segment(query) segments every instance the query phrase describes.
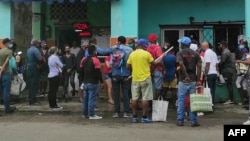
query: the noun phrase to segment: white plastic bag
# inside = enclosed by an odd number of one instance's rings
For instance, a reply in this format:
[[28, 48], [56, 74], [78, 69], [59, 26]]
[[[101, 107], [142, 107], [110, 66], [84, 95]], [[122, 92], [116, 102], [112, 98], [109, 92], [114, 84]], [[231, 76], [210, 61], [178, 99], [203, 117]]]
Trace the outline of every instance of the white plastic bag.
[[168, 106], [169, 102], [168, 101], [164, 101], [162, 96], [161, 96], [157, 99], [159, 100], [153, 100], [153, 104], [152, 119], [154, 121], [164, 121], [164, 123], [167, 119]]
[[205, 87], [203, 89], [203, 94], [211, 96], [210, 97], [210, 101], [213, 106], [212, 100], [212, 97], [210, 89], [208, 86], [207, 82], [205, 82]]
[[25, 89], [26, 85], [25, 81], [23, 80], [21, 76], [17, 75], [14, 75], [12, 80], [11, 83], [11, 89], [10, 94], [13, 95], [20, 95], [21, 92]]

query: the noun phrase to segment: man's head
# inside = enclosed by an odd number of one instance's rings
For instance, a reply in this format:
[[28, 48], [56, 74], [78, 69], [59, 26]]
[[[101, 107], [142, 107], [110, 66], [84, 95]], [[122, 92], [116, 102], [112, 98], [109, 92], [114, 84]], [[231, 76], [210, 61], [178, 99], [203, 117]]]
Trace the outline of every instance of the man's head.
[[225, 41], [221, 41], [219, 44], [219, 48], [224, 49], [228, 47], [228, 43]]
[[42, 48], [45, 49], [49, 48], [48, 47], [46, 43], [46, 41], [42, 40], [40, 43]]
[[134, 39], [130, 39], [128, 42], [128, 46], [133, 49], [135, 48], [135, 40]]
[[126, 37], [122, 36], [119, 36], [118, 39], [118, 44], [126, 44]]
[[73, 41], [72, 45], [73, 47], [77, 47], [77, 42], [75, 41]]
[[149, 34], [148, 39], [149, 42], [155, 44], [157, 42], [158, 38], [159, 37], [155, 34]]
[[90, 45], [92, 44], [88, 45], [87, 49], [88, 48], [89, 55], [91, 56], [95, 56], [97, 54], [95, 45]]
[[7, 48], [10, 48], [11, 44], [11, 40], [8, 38], [6, 38], [2, 40], [2, 44]]
[[70, 53], [70, 46], [66, 45], [65, 48], [64, 48], [66, 53]]
[[142, 49], [146, 49], [148, 47], [149, 43], [146, 39], [140, 39], [137, 41], [137, 45], [136, 48], [137, 48], [140, 49], [138, 48]]
[[36, 47], [40, 47], [40, 41], [37, 39], [32, 39], [31, 41], [31, 45]]
[[180, 43], [181, 43], [181, 48], [189, 48], [191, 43], [191, 39], [189, 37], [185, 37], [185, 36], [181, 38], [177, 41]]
[[209, 43], [207, 42], [203, 42], [201, 43], [201, 47], [204, 51], [205, 50], [209, 49]]
[[93, 37], [94, 38], [90, 38], [89, 40], [89, 44], [97, 45], [97, 39]]

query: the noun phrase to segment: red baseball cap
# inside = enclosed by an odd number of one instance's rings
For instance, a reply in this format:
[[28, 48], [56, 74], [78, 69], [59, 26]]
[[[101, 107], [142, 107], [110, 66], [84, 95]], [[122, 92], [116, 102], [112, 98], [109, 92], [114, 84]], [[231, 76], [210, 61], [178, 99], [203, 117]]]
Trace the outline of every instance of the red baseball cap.
[[157, 40], [158, 38], [159, 37], [155, 34], [149, 34], [148, 39], [148, 41], [153, 42]]

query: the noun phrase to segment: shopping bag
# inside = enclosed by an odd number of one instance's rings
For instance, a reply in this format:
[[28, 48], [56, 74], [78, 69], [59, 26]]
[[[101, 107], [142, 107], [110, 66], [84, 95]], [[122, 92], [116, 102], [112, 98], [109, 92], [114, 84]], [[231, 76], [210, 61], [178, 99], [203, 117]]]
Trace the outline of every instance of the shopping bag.
[[167, 116], [168, 106], [169, 102], [168, 101], [164, 101], [162, 96], [161, 96], [157, 99], [159, 100], [153, 100], [153, 104], [152, 119], [154, 121], [165, 121], [167, 120]]
[[210, 89], [208, 86], [207, 82], [206, 80], [204, 86], [203, 90], [203, 94], [211, 96], [210, 97], [210, 102], [213, 106], [212, 100], [212, 97]]
[[23, 80], [21, 76], [17, 75], [14, 75], [12, 80], [11, 83], [11, 89], [10, 94], [13, 95], [18, 95], [25, 89], [26, 85], [25, 81]]
[[190, 108], [191, 112], [211, 112], [213, 111], [212, 106], [211, 99], [211, 95], [206, 94], [202, 93], [204, 94], [190, 94]]

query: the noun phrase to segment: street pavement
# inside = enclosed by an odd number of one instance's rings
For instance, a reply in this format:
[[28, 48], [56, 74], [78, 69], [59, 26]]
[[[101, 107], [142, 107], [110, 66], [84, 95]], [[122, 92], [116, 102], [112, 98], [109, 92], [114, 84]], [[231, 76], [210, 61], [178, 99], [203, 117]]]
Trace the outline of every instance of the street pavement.
[[22, 98], [12, 98], [12, 103], [17, 107], [17, 111], [12, 114], [5, 114], [3, 111], [3, 105], [0, 106], [0, 141], [70, 141], [83, 141], [101, 141], [105, 140], [110, 141], [123, 141], [127, 140], [138, 141], [162, 141], [160, 140], [169, 141], [212, 141], [210, 140], [219, 141], [223, 141], [223, 128], [225, 124], [242, 124], [247, 118], [247, 111], [237, 105], [230, 105], [216, 104], [216, 110], [212, 113], [204, 113], [204, 115], [197, 117], [201, 125], [200, 127], [191, 127], [187, 118], [185, 122], [185, 126], [181, 127], [175, 125], [176, 117], [176, 109], [168, 109], [167, 122], [156, 122], [149, 124], [135, 123], [137, 124], [131, 123], [131, 118], [112, 118], [113, 110], [114, 106], [107, 103], [107, 97], [105, 92], [100, 93], [100, 95], [97, 101], [97, 105], [99, 108], [98, 115], [103, 116], [103, 119], [99, 120], [95, 120], [83, 119], [81, 116], [82, 111], [81, 104], [77, 96], [73, 97], [71, 101], [66, 104], [59, 93], [58, 98], [58, 104], [64, 108], [60, 111], [51, 111], [47, 101], [47, 97], [38, 97], [41, 103], [39, 106], [29, 106], [27, 100], [27, 92], [24, 92]]

